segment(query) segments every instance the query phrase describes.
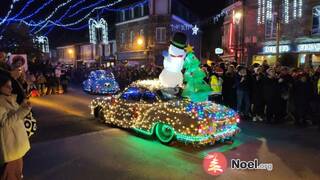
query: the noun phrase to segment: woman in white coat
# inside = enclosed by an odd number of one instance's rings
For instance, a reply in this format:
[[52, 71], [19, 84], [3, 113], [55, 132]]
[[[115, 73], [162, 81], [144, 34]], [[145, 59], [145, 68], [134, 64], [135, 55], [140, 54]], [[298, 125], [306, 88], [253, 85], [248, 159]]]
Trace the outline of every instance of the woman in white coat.
[[29, 140], [26, 131], [24, 124], [24, 117], [30, 112], [31, 108], [30, 103], [25, 100], [20, 106], [16, 102], [16, 95], [11, 94], [12, 89], [10, 77], [0, 74], [0, 177], [1, 180], [17, 180], [22, 178], [23, 156], [27, 153], [30, 148]]

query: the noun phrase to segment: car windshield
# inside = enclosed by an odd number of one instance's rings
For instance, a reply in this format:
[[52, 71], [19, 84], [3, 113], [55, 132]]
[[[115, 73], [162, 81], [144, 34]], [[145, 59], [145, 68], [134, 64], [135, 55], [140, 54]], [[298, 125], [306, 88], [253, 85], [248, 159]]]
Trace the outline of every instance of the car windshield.
[[156, 102], [157, 100], [157, 95], [154, 93], [148, 90], [145, 90], [142, 94], [142, 100], [148, 102]]
[[181, 90], [178, 88], [176, 89], [167, 89], [157, 90], [157, 93], [161, 100], [163, 101], [167, 101], [171, 100], [180, 99], [181, 94]]
[[121, 96], [121, 100], [122, 99], [130, 101], [140, 101], [142, 95], [140, 89], [136, 87], [131, 87], [129, 88], [124, 92], [123, 93]]

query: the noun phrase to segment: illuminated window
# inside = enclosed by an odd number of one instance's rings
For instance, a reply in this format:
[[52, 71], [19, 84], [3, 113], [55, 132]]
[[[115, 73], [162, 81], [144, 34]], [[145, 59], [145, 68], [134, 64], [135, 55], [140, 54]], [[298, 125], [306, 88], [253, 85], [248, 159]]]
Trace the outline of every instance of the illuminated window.
[[156, 42], [165, 43], [166, 41], [166, 28], [164, 27], [157, 27], [156, 30]]
[[121, 35], [121, 44], [124, 44], [125, 42], [125, 33], [122, 32]]
[[133, 43], [134, 39], [134, 32], [132, 30], [130, 33], [130, 43]]
[[144, 16], [144, 5], [142, 5], [140, 6], [141, 12], [141, 16]]
[[265, 26], [265, 38], [268, 39], [275, 39], [276, 37], [276, 16], [274, 15], [272, 15], [272, 19], [271, 20], [267, 20]]
[[134, 14], [134, 8], [132, 8], [131, 11], [131, 18], [133, 19], [135, 17]]
[[120, 14], [120, 19], [121, 17], [120, 21], [125, 21], [125, 11], [121, 11]]

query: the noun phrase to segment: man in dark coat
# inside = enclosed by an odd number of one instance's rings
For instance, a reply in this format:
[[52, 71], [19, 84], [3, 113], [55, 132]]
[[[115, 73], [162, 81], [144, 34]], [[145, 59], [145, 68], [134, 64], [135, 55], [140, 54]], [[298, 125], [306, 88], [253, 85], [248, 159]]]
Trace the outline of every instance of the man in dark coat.
[[293, 87], [293, 98], [295, 110], [294, 112], [295, 120], [295, 124], [300, 126], [306, 126], [306, 118], [307, 114], [309, 111], [310, 107], [310, 103], [312, 96], [313, 91], [311, 82], [306, 73], [299, 73]]
[[250, 77], [247, 73], [247, 69], [244, 67], [239, 66], [238, 71], [239, 71], [236, 77], [236, 84], [237, 102], [237, 110], [245, 119], [249, 119], [250, 117], [249, 113], [250, 109]]
[[290, 92], [291, 87], [292, 89], [293, 83], [293, 79], [291, 75], [289, 73], [289, 69], [286, 67], [282, 67], [281, 70], [278, 80], [280, 93], [281, 98], [280, 99], [279, 104], [279, 115], [280, 120], [284, 120], [288, 113], [288, 103]]
[[273, 68], [269, 68], [267, 71], [266, 78], [264, 78], [263, 87], [263, 95], [264, 101], [266, 104], [266, 119], [268, 123], [274, 123], [279, 122], [279, 107], [280, 97], [279, 86], [278, 81], [275, 74], [275, 70]]
[[252, 95], [253, 113], [253, 121], [258, 121], [256, 120], [263, 121], [264, 111], [265, 105], [263, 95], [263, 88], [264, 78], [263, 69], [262, 67], [258, 67], [254, 69], [255, 72], [253, 76], [252, 83]]
[[236, 108], [236, 76], [235, 69], [233, 65], [230, 65], [225, 73], [223, 77], [222, 92], [223, 99], [224, 105], [234, 109]]

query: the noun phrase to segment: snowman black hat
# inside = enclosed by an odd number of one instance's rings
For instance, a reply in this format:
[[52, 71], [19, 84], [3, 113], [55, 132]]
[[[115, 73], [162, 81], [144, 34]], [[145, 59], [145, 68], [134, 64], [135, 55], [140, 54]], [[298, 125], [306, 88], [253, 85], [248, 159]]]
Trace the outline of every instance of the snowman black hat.
[[172, 45], [180, 49], [183, 49], [187, 47], [186, 41], [187, 43], [187, 37], [184, 33], [180, 32], [176, 32], [173, 37], [171, 41], [170, 42]]

